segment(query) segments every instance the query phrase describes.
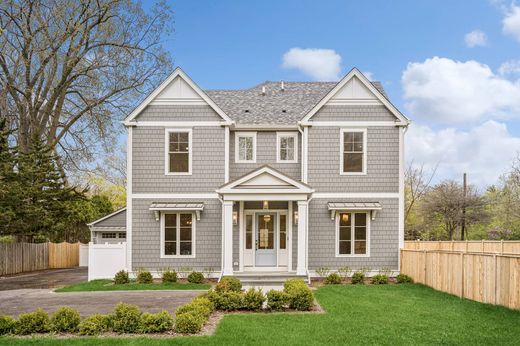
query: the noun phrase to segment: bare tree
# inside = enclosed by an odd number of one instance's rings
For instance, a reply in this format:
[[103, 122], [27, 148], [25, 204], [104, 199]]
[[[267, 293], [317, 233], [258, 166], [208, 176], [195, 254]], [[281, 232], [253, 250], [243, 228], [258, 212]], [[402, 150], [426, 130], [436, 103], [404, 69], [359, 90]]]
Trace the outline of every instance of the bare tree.
[[406, 203], [405, 214], [405, 222], [406, 222], [411, 211], [419, 200], [426, 194], [434, 177], [436, 172], [437, 166], [429, 173], [425, 173], [424, 164], [416, 168], [413, 162], [411, 162], [405, 172]]
[[73, 168], [92, 161], [92, 153], [99, 149], [104, 140], [113, 138], [117, 133], [114, 120], [119, 120], [171, 70], [171, 60], [161, 44], [163, 37], [171, 31], [171, 10], [164, 3], [160, 3], [147, 13], [135, 0], [3, 0], [0, 5], [0, 118], [6, 118], [21, 150], [27, 150], [32, 136], [41, 138], [62, 157], [61, 167]]

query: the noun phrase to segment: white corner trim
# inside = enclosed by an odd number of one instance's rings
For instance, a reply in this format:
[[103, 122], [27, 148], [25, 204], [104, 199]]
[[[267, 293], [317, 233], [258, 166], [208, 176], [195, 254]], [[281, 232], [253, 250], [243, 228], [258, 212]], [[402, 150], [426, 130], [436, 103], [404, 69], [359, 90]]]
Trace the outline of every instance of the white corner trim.
[[[339, 254], [339, 218], [340, 212], [336, 213], [335, 220], [335, 257], [349, 257], [347, 258], [356, 257], [370, 257], [370, 248], [371, 242], [370, 238], [371, 234], [371, 224], [370, 211], [366, 210], [364, 211], [356, 210], [350, 212], [353, 218], [351, 222], [351, 254]], [[366, 221], [366, 254], [354, 254], [355, 248], [355, 214], [357, 213], [365, 213]]]
[[[298, 163], [298, 154], [299, 148], [298, 137], [298, 132], [277, 132], [276, 135], [276, 162], [279, 163]], [[293, 155], [294, 159], [292, 160], [282, 160], [280, 156], [281, 143], [280, 143], [282, 138], [285, 138], [283, 137], [293, 138], [294, 140], [294, 149], [293, 147], [294, 152]]]
[[125, 126], [132, 126], [132, 120], [136, 118], [144, 109], [148, 105], [176, 78], [178, 76], [184, 80], [209, 106], [213, 108], [218, 115], [224, 120], [229, 123], [233, 123], [232, 119], [227, 116], [203, 90], [194, 83], [192, 79], [178, 66], [169, 77], [164, 80], [161, 84], [146, 97], [144, 101], [137, 106], [124, 121]]
[[224, 183], [228, 183], [229, 181], [230, 162], [229, 158], [230, 154], [230, 130], [229, 126], [225, 126], [225, 140], [224, 151], [225, 149], [224, 156]]
[[126, 203], [126, 230], [127, 234], [126, 238], [127, 242], [126, 247], [126, 266], [128, 271], [132, 271], [132, 215], [133, 211], [132, 200], [132, 195], [133, 187], [132, 189], [133, 179], [133, 127], [128, 127], [127, 148], [127, 181], [126, 190], [127, 194]]
[[[398, 219], [398, 225], [399, 245], [399, 249], [404, 248], [404, 215], [405, 205], [404, 197], [405, 193], [404, 180], [405, 180], [404, 173], [404, 138], [405, 128], [401, 128], [399, 132], [399, 196]], [[399, 269], [401, 268], [400, 265], [401, 265], [400, 260], [401, 257], [399, 255]]]
[[[367, 128], [340, 128], [340, 160], [339, 175], [350, 175], [354, 176], [365, 175], [367, 174], [367, 152], [368, 154], [367, 145]], [[344, 158], [344, 132], [359, 132], [363, 133], [363, 151], [362, 172], [343, 172]]]
[[[192, 175], [192, 150], [193, 152], [192, 143], [192, 128], [166, 128], [165, 131], [165, 162], [164, 160], [165, 166], [165, 175]], [[180, 132], [188, 133], [189, 148], [188, 155], [188, 172], [170, 172], [169, 169], [169, 133]]]
[[[256, 155], [257, 137], [257, 133], [255, 132], [235, 132], [234, 137], [235, 135], [235, 163], [256, 163]], [[252, 138], [253, 142], [253, 156], [252, 160], [241, 160], [239, 157], [239, 138]]]

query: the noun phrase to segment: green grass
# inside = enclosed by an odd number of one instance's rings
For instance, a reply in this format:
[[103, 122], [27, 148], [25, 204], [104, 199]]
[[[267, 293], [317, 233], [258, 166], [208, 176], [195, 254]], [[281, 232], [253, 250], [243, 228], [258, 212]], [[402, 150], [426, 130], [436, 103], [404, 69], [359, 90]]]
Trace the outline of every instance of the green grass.
[[208, 284], [177, 283], [163, 283], [141, 284], [133, 282], [126, 284], [112, 284], [112, 280], [103, 279], [98, 280], [94, 280], [64, 287], [55, 290], [55, 292], [71, 292], [94, 291], [115, 291], [138, 290], [196, 290], [198, 289], [203, 290], [208, 289], [212, 286]]
[[0, 343], [4, 342], [13, 345], [142, 345], [150, 346], [159, 345], [288, 345], [350, 344], [387, 345], [518, 345], [520, 338], [520, 312], [496, 306], [487, 305], [465, 300], [418, 285], [394, 285], [366, 286], [324, 286], [316, 292], [317, 299], [325, 310], [326, 314], [283, 314], [240, 314], [224, 316], [213, 336], [205, 337], [148, 338], [90, 338], [62, 339], [38, 337], [24, 340], [9, 338], [0, 339]]

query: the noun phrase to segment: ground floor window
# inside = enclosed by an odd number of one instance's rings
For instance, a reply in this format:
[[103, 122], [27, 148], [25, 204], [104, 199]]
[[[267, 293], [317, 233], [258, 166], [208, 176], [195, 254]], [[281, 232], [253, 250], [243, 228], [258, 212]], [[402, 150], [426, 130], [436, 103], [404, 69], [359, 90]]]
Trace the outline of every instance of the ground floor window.
[[190, 256], [194, 254], [193, 247], [194, 219], [192, 213], [168, 213], [163, 216], [162, 248], [162, 254], [165, 256]]
[[337, 249], [337, 255], [342, 256], [368, 255], [369, 229], [369, 220], [367, 212], [338, 212], [336, 217]]

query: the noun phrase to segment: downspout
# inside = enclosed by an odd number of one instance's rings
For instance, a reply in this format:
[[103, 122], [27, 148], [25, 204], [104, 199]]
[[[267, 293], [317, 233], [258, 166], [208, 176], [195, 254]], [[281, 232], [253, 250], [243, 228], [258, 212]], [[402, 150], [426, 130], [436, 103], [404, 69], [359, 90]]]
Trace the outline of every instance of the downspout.
[[301, 180], [303, 183], [304, 179], [304, 168], [305, 170], [304, 163], [304, 147], [305, 149], [304, 142], [304, 133], [303, 128], [300, 122], [298, 122], [297, 125], [298, 130], [301, 135], [302, 140], [301, 141], [301, 160], [300, 158], [301, 166]]
[[225, 252], [224, 245], [224, 219], [223, 198], [219, 195], [218, 199], [221, 203], [221, 271], [218, 280], [219, 281], [221, 280], [223, 276], [224, 266], [224, 250]]

